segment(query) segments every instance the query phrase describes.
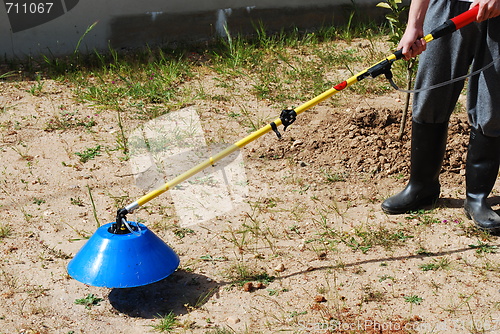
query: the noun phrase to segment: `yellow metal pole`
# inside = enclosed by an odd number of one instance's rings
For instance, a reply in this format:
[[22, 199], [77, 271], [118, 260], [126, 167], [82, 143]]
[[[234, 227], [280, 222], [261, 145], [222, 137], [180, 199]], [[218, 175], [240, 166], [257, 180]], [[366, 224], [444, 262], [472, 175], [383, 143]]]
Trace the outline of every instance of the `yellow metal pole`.
[[[157, 189], [147, 194], [140, 198], [135, 202], [118, 211], [116, 223], [118, 224], [122, 219], [125, 220], [125, 215], [182, 182], [203, 170], [213, 165], [220, 160], [270, 131], [273, 130], [280, 136], [277, 127], [284, 124], [285, 127], [291, 124], [295, 120], [295, 116], [309, 109], [340, 91], [361, 80], [367, 77], [376, 77], [383, 73], [389, 78], [391, 66], [393, 62], [403, 57], [402, 50], [398, 50], [383, 60], [377, 63], [371, 67], [355, 75], [296, 108], [291, 110], [289, 114], [282, 115], [274, 121], [251, 134], [235, 143], [219, 153], [178, 176]], [[430, 42], [465, 26], [475, 21], [478, 11], [479, 6], [475, 6], [462, 14], [448, 20], [423, 38], [426, 42]]]
[[[179, 175], [158, 188], [141, 197], [136, 201], [125, 207], [127, 212], [131, 212], [141, 206], [179, 184], [205, 169], [213, 165], [217, 162], [251, 142], [259, 138], [273, 129], [271, 125], [273, 123], [277, 126], [282, 125], [282, 120], [278, 117], [277, 119], [240, 140], [212, 157], [209, 158], [185, 172]], [[365, 70], [353, 76], [341, 83], [306, 102], [294, 109], [297, 115], [311, 108], [351, 85], [359, 81], [359, 77], [365, 74], [368, 70]], [[392, 54], [391, 56], [376, 64], [376, 65], [389, 60], [393, 61], [395, 58]]]
[[[273, 125], [277, 127], [283, 124], [281, 117], [270, 123], [235, 143], [222, 151], [183, 173], [156, 189], [138, 199], [137, 201], [125, 207], [126, 212], [131, 212], [141, 206], [182, 182], [214, 164], [232, 153], [265, 134], [273, 130]], [[402, 57], [402, 53], [400, 49], [397, 53], [394, 53], [367, 69], [360, 72], [330, 89], [297, 107], [293, 110], [297, 115], [311, 108], [334, 95], [340, 91], [369, 76], [375, 77], [390, 69], [391, 64]], [[427, 42], [434, 40], [433, 31], [430, 33], [423, 38]], [[443, 29], [444, 25], [438, 28], [438, 30]]]

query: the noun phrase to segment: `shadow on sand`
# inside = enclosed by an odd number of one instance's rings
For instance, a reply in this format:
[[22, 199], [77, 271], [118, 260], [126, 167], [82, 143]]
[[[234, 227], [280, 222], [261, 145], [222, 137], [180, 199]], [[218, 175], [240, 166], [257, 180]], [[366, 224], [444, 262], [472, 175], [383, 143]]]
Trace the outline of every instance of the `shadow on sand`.
[[218, 293], [221, 284], [213, 281], [208, 277], [198, 274], [187, 272], [182, 270], [178, 270], [168, 277], [158, 282], [140, 287], [130, 288], [112, 289], [108, 297], [111, 304], [117, 311], [132, 317], [138, 317], [149, 319], [165, 316], [171, 312], [177, 315], [187, 313], [188, 307], [200, 307], [209, 300], [211, 296]]

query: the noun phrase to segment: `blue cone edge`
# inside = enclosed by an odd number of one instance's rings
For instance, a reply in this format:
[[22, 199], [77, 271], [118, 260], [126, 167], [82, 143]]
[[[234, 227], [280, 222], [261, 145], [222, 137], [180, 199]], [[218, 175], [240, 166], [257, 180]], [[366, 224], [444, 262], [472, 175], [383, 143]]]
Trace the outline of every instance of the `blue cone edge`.
[[[122, 234], [115, 234], [108, 231], [112, 224], [107, 224], [98, 228], [92, 236], [69, 263], [67, 269], [69, 275], [78, 281], [91, 286], [114, 288], [126, 288], [147, 285], [161, 280], [169, 276], [178, 268], [180, 261], [178, 256], [170, 247], [143, 224], [138, 224], [139, 230], [134, 233]], [[137, 223], [129, 222], [132, 226]]]

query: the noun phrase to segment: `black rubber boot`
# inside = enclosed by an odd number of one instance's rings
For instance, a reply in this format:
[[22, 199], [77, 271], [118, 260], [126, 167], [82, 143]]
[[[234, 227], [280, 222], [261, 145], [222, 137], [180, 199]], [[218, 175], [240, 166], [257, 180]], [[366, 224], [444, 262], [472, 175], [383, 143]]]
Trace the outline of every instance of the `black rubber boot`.
[[492, 190], [498, 175], [500, 160], [500, 137], [490, 137], [484, 136], [478, 129], [471, 129], [466, 165], [466, 199], [464, 205], [465, 212], [469, 219], [472, 219], [478, 227], [493, 234], [500, 234], [500, 217], [491, 207], [486, 200]]
[[430, 124], [422, 124], [412, 121], [411, 153], [410, 179], [405, 189], [399, 193], [385, 200], [381, 206], [384, 212], [391, 214], [400, 214], [412, 211], [416, 211], [426, 206], [435, 204], [439, 197], [440, 189], [439, 177], [444, 157], [446, 147], [448, 123]]

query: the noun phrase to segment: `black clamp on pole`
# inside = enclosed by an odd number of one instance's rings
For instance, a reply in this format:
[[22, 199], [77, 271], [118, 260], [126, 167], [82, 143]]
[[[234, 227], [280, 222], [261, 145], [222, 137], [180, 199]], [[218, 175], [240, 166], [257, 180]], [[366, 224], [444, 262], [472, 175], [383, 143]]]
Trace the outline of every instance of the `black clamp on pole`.
[[[291, 125], [291, 124], [295, 122], [297, 115], [296, 111], [292, 108], [288, 108], [281, 111], [280, 118], [282, 125], [283, 123], [284, 129], [282, 130], [286, 131], [287, 127]], [[278, 129], [276, 124], [272, 121], [270, 124], [273, 131], [275, 132], [279, 139], [283, 138], [282, 137], [282, 136]]]
[[393, 74], [391, 70], [393, 62], [402, 58], [403, 57], [402, 48], [394, 53], [395, 59], [386, 59], [376, 64], [368, 69], [357, 78], [358, 82], [368, 77], [376, 78], [383, 73], [387, 79], [393, 87], [397, 87], [392, 79], [393, 79]]

